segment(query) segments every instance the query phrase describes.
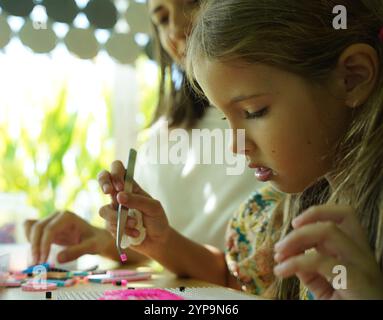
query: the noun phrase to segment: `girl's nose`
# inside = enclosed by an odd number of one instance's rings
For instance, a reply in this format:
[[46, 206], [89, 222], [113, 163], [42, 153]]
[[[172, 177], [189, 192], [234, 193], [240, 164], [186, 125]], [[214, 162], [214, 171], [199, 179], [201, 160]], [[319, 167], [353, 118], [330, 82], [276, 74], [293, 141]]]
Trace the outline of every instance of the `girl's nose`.
[[234, 142], [232, 143], [231, 144], [230, 149], [232, 152], [232, 153], [240, 155], [248, 155], [250, 151], [249, 149], [243, 148], [238, 148], [237, 144]]
[[230, 147], [231, 151], [235, 154], [243, 155], [247, 155], [250, 151], [250, 149], [246, 142], [246, 138], [245, 131], [244, 129], [232, 129], [232, 135]]

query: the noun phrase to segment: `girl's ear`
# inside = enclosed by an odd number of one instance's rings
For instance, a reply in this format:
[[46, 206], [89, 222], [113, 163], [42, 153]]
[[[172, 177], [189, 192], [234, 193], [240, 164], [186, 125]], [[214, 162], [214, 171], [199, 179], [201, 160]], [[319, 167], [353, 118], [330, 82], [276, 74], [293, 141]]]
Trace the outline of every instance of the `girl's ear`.
[[348, 107], [355, 108], [363, 104], [368, 98], [376, 85], [379, 71], [379, 62], [378, 55], [375, 49], [369, 45], [365, 44], [354, 44], [345, 49], [338, 60], [338, 70], [340, 70], [343, 90], [345, 94], [345, 102]]

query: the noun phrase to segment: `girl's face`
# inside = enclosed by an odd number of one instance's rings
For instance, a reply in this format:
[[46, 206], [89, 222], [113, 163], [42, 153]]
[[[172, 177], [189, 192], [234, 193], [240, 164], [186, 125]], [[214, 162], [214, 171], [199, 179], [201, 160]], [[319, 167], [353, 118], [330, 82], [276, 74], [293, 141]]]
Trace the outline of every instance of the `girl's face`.
[[186, 49], [186, 41], [191, 31], [193, 24], [193, 17], [199, 7], [199, 1], [193, 0], [149, 0], [149, 10], [152, 22], [153, 22], [158, 32], [161, 44], [164, 49], [169, 55], [178, 65], [182, 66], [184, 65], [184, 61]]
[[[230, 63], [226, 64], [199, 58], [194, 67], [197, 80], [210, 102], [224, 113], [236, 135], [236, 129], [245, 129], [245, 150], [238, 150], [237, 146], [233, 144], [233, 152], [237, 153], [246, 154], [250, 167], [255, 169], [255, 176], [262, 181], [270, 181], [277, 189], [287, 193], [297, 193], [302, 191], [328, 172], [332, 165], [333, 154], [331, 150], [345, 131], [350, 120], [350, 112], [343, 99], [335, 98], [334, 90], [325, 89], [333, 86], [329, 84], [320, 87], [309, 84], [302, 78], [290, 73], [264, 65], [258, 64], [247, 65]], [[235, 136], [232, 141], [237, 141]]]

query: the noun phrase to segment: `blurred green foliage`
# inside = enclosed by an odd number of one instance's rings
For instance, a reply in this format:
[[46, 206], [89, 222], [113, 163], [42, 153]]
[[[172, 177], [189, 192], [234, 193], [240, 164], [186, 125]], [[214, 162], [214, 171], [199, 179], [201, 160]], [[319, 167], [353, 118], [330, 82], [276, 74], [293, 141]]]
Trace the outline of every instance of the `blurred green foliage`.
[[[41, 123], [41, 129], [37, 137], [32, 137], [25, 128], [21, 128], [19, 136], [14, 139], [9, 133], [9, 125], [5, 124], [0, 127], [0, 157], [1, 161], [0, 172], [0, 191], [23, 193], [27, 194], [28, 204], [37, 209], [41, 219], [60, 208], [71, 208], [79, 192], [88, 189], [89, 179], [96, 179], [98, 172], [110, 165], [114, 152], [107, 143], [111, 138], [112, 109], [110, 103], [110, 94], [104, 94], [107, 112], [107, 129], [101, 141], [101, 150], [97, 156], [91, 155], [86, 146], [90, 128], [92, 124], [92, 117], [90, 116], [85, 120], [78, 117], [77, 113], [68, 113], [67, 108], [67, 91], [64, 87], [57, 97], [55, 105], [46, 106], [44, 117]], [[65, 157], [75, 158], [69, 177], [67, 171], [64, 167]]]
[[[85, 117], [73, 112], [68, 112], [68, 88], [64, 83], [53, 103], [46, 102], [42, 104], [43, 114], [38, 134], [31, 134], [26, 127], [21, 124], [18, 133], [14, 134], [11, 123], [2, 122], [0, 128], [0, 192], [25, 194], [29, 205], [37, 210], [41, 219], [60, 209], [72, 210], [74, 204], [80, 193], [92, 189], [90, 193], [97, 196], [101, 194], [95, 186], [94, 181], [101, 170], [109, 167], [114, 159], [114, 140], [112, 127], [113, 110], [111, 92], [106, 91], [102, 94], [107, 116], [102, 118], [102, 125], [95, 123], [94, 115], [90, 114]], [[138, 77], [140, 104], [139, 109], [140, 129], [145, 129], [149, 124], [156, 107], [158, 92], [157, 68], [145, 57], [140, 57], [135, 65]], [[101, 149], [96, 151], [87, 143], [96, 129]], [[90, 212], [97, 212], [98, 205], [94, 203], [89, 205]], [[145, 130], [141, 130], [140, 140], [144, 141], [147, 135]], [[104, 110], [96, 110], [93, 112], [104, 112]], [[89, 183], [93, 179], [93, 186]]]

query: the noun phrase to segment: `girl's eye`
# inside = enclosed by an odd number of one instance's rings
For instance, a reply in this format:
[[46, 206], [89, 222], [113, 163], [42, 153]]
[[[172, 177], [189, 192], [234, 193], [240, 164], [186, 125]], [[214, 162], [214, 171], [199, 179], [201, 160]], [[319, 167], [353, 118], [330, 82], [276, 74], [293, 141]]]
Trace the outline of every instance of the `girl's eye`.
[[251, 112], [245, 111], [245, 115], [246, 119], [251, 119], [260, 118], [262, 117], [267, 113], [268, 109], [266, 106], [265, 108], [264, 108], [260, 110], [255, 112]]
[[227, 118], [226, 117], [222, 117], [221, 120], [227, 120]]

